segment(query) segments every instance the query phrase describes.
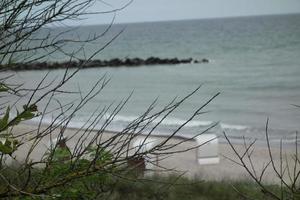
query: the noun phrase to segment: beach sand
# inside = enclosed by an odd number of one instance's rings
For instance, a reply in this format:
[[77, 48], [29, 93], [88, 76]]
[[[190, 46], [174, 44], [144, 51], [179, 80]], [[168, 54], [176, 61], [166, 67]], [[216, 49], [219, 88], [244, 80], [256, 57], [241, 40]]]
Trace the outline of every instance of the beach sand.
[[[232, 161], [232, 160], [237, 161], [237, 157], [231, 148], [227, 143], [218, 144], [218, 152], [220, 160], [219, 164], [199, 165], [196, 158], [196, 153], [197, 149], [193, 149], [189, 151], [180, 153], [176, 153], [165, 156], [158, 156], [158, 165], [162, 167], [152, 166], [152, 173], [168, 174], [169, 173], [178, 173], [191, 178], [198, 177], [204, 180], [215, 180], [219, 181], [224, 180], [249, 180], [251, 178], [245, 169]], [[254, 150], [251, 155], [253, 159], [253, 165], [256, 170], [257, 176], [259, 176], [262, 169], [270, 160], [268, 149], [266, 146], [254, 146]], [[50, 143], [50, 137], [46, 135], [35, 148], [30, 157], [31, 160], [36, 161], [40, 160]], [[67, 129], [63, 135], [69, 138], [74, 137], [67, 142], [70, 149], [74, 148], [75, 141], [78, 141], [82, 133], [75, 129]], [[278, 183], [279, 180], [270, 165], [263, 176], [263, 181], [270, 183]], [[32, 143], [28, 142], [21, 146], [14, 154], [19, 161], [22, 162]], [[181, 144], [168, 151], [180, 151], [194, 147], [198, 144], [193, 140]], [[37, 126], [23, 124], [14, 128], [14, 133], [17, 134], [23, 133], [28, 131], [36, 129]], [[288, 161], [291, 167], [293, 161], [291, 157], [293, 154], [294, 149], [288, 148], [283, 150], [284, 162]], [[280, 148], [272, 148], [272, 154], [275, 165], [279, 168], [280, 158]], [[110, 132], [106, 132], [101, 136], [103, 141], [107, 140], [115, 135], [115, 133]], [[246, 149], [241, 145], [234, 145], [239, 153], [243, 153]], [[171, 144], [177, 143], [183, 140], [179, 138], [173, 138], [167, 144]], [[162, 141], [167, 138], [160, 136], [152, 136], [150, 137], [158, 141]], [[56, 137], [59, 131], [54, 129], [52, 137]], [[90, 137], [97, 132], [91, 132]], [[248, 161], [247, 163], [251, 171], [250, 163]], [[173, 169], [170, 171], [166, 171], [162, 169]], [[285, 173], [285, 178], [287, 178], [289, 174]], [[26, 140], [25, 136], [23, 139]]]

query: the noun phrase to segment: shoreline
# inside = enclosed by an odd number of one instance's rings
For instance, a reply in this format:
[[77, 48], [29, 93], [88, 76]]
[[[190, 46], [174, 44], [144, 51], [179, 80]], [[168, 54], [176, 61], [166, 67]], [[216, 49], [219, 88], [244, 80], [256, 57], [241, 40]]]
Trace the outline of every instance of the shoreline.
[[[190, 178], [199, 177], [204, 180], [208, 180], [221, 181], [225, 180], [234, 181], [250, 180], [250, 177], [245, 169], [233, 162], [238, 160], [236, 156], [228, 144], [218, 143], [218, 153], [220, 160], [219, 164], [199, 165], [197, 161], [196, 154], [197, 149], [193, 149], [186, 152], [176, 153], [165, 156], [161, 156], [159, 159], [159, 166], [163, 167], [160, 169], [154, 166], [151, 170], [162, 175], [173, 173], [182, 174], [185, 176]], [[254, 166], [258, 173], [263, 167], [263, 166], [269, 162], [269, 153], [267, 147], [262, 147], [256, 145], [252, 154]], [[49, 145], [49, 137], [47, 136], [43, 138], [43, 139], [31, 154], [30, 159], [35, 160], [41, 159], [41, 152], [45, 151], [48, 143]], [[75, 142], [80, 136], [80, 132], [75, 128], [67, 128], [64, 135], [66, 137], [73, 136], [72, 140], [68, 140], [67, 144], [71, 150], [74, 146]], [[279, 183], [276, 174], [269, 168], [268, 168], [263, 179], [267, 183]], [[196, 141], [188, 141], [175, 147], [172, 151], [179, 151], [197, 146]], [[23, 124], [14, 128], [15, 133], [18, 134], [35, 129], [34, 125]], [[25, 143], [22, 147], [17, 150], [14, 154], [18, 160], [24, 159], [24, 154], [30, 145]], [[274, 159], [274, 163], [279, 167], [280, 159], [280, 148], [272, 148], [272, 155]], [[284, 148], [282, 153], [286, 156], [290, 166], [292, 161], [293, 149], [289, 148]], [[116, 134], [115, 132], [105, 131], [101, 137], [103, 140], [107, 140]], [[239, 145], [233, 144], [239, 153], [242, 153], [244, 149], [243, 145]], [[161, 141], [165, 139], [165, 137], [154, 135], [149, 138], [157, 140]], [[183, 141], [179, 137], [170, 139], [170, 143], [175, 143]], [[54, 137], [57, 135], [59, 130], [54, 130], [52, 133]], [[172, 170], [170, 171], [160, 171], [164, 168]], [[92, 135], [97, 132], [92, 131]], [[75, 135], [78, 131], [79, 134]], [[138, 136], [139, 138], [144, 136]]]
[[[202, 134], [216, 134], [219, 141], [219, 144], [228, 144], [227, 140], [226, 140], [224, 135], [223, 132], [226, 132], [228, 138], [230, 139], [233, 144], [238, 145], [243, 145], [244, 143], [243, 136], [229, 135], [230, 131], [227, 132], [223, 129], [218, 130], [220, 129], [216, 128], [217, 129], [212, 129]], [[271, 146], [271, 147], [278, 148], [280, 147], [280, 140], [282, 139], [283, 143], [282, 143], [285, 149], [293, 149], [295, 146], [295, 142], [296, 142], [295, 138], [291, 139], [280, 138], [276, 138], [274, 142], [274, 138], [270, 137], [269, 138]], [[263, 133], [264, 137], [260, 138], [254, 137], [247, 137], [245, 138], [246, 142], [251, 142], [256, 139], [256, 145], [260, 147], [264, 147], [267, 145], [267, 141], [265, 137], [265, 133]], [[173, 136], [174, 139], [182, 139], [180, 140], [188, 139], [192, 138], [195, 135], [189, 134], [178, 134]], [[166, 138], [170, 135], [166, 133], [161, 133], [158, 131], [152, 133], [151, 137], [164, 138]], [[26, 121], [28, 122], [22, 122], [26, 125], [31, 126], [35, 126], [39, 123], [36, 121]], [[110, 134], [114, 134], [118, 132], [122, 130], [114, 130], [106, 129], [105, 132]], [[70, 125], [68, 129], [73, 131], [81, 129], [79, 127]], [[45, 122], [41, 125], [43, 126], [47, 126], [50, 124], [46, 122]], [[100, 130], [95, 128], [91, 131], [98, 131]], [[298, 143], [300, 142], [298, 136]], [[207, 128], [211, 125], [209, 125], [205, 128]], [[147, 135], [145, 134], [141, 133], [143, 134], [141, 135]], [[194, 140], [196, 139], [191, 139]]]

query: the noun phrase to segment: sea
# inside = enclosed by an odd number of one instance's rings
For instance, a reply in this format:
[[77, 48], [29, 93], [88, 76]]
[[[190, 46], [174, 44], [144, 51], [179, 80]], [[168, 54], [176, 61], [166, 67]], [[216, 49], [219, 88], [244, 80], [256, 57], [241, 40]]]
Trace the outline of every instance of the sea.
[[[144, 129], [145, 134], [159, 123], [152, 133], [158, 135], [170, 135], [189, 119], [197, 109], [201, 107], [216, 94], [221, 93], [209, 103], [201, 109], [202, 113], [194, 118], [175, 134], [181, 137], [192, 137], [202, 132], [211, 126], [217, 125], [206, 133], [217, 134], [221, 142], [225, 142], [224, 133], [235, 143], [242, 143], [246, 140], [256, 140], [261, 143], [265, 142], [267, 120], [269, 138], [272, 143], [278, 143], [282, 140], [287, 143], [294, 144], [296, 134], [300, 129], [300, 108], [295, 105], [300, 105], [300, 13], [290, 15], [278, 15], [174, 21], [120, 24], [72, 27], [72, 31], [68, 31], [61, 37], [76, 38], [83, 37], [87, 38], [99, 34], [104, 34], [100, 38], [87, 44], [73, 43], [64, 47], [66, 52], [77, 52], [76, 56], [83, 59], [93, 55], [93, 59], [132, 58], [136, 57], [143, 58], [153, 57], [168, 58], [192, 58], [200, 60], [204, 58], [208, 59], [210, 63], [196, 63], [172, 65], [160, 65], [132, 67], [113, 67], [82, 69], [64, 86], [65, 93], [54, 96], [55, 101], [46, 109], [50, 110], [57, 108], [59, 104], [77, 103], [83, 98], [98, 80], [104, 77], [108, 82], [99, 94], [90, 99], [87, 104], [74, 115], [68, 126], [75, 128], [89, 125], [90, 116], [96, 114], [107, 108], [106, 112], [93, 128], [100, 129], [107, 118], [114, 113], [114, 109], [119, 103], [129, 97], [128, 101], [120, 111], [115, 115], [107, 129], [113, 131], [121, 131], [145, 112], [153, 103], [154, 107], [149, 115], [157, 113], [175, 99], [175, 102], [180, 100], [200, 86], [199, 90], [180, 105], [170, 114], [165, 119], [163, 114], [148, 124], [148, 128]], [[13, 73], [13, 79], [27, 87], [36, 87], [47, 73], [46, 83], [52, 80], [59, 81], [63, 75], [64, 69], [51, 70], [53, 71], [41, 70], [10, 72], [1, 72], [1, 77]], [[68, 57], [59, 52], [43, 59], [49, 61], [66, 61]], [[44, 123], [51, 123], [55, 117], [54, 112], [42, 118], [33, 119], [28, 123], [37, 123], [40, 119]], [[47, 101], [38, 103], [41, 111], [46, 107]], [[105, 46], [106, 47], [94, 56], [93, 53]], [[57, 27], [53, 32], [66, 29]]]

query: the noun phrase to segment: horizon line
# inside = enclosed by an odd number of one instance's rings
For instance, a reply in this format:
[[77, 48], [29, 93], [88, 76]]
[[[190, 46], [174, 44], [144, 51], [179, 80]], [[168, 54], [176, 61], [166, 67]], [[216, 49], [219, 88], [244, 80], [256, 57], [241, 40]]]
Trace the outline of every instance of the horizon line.
[[260, 17], [279, 16], [296, 15], [300, 15], [300, 12], [294, 12], [290, 13], [278, 13], [268, 14], [248, 15], [243, 15], [231, 16], [213, 17], [193, 18], [179, 19], [159, 20], [139, 21], [133, 22], [121, 22], [105, 23], [91, 24], [71, 25], [67, 25], [59, 26], [55, 25], [55, 27], [59, 28], [68, 27], [79, 27], [98, 26], [118, 25], [126, 25], [137, 24], [154, 23], [158, 23], [175, 22], [184, 21], [203, 20], [213, 20], [226, 19], [243, 18]]
[[[249, 15], [242, 15], [230, 16], [212, 17], [194, 18], [177, 19], [157, 20], [142, 21], [130, 22], [117, 22], [113, 24], [117, 24], [119, 25], [126, 24], [139, 24], [144, 23], [169, 22], [183, 21], [200, 20], [205, 20], [224, 19], [240, 18], [255, 17], [262, 17], [275, 16], [294, 15], [300, 15], [300, 12], [292, 12], [290, 13], [279, 13], [267, 14]], [[102, 25], [109, 25], [109, 23], [104, 23], [102, 24], [93, 24], [87, 25], [85, 26]]]

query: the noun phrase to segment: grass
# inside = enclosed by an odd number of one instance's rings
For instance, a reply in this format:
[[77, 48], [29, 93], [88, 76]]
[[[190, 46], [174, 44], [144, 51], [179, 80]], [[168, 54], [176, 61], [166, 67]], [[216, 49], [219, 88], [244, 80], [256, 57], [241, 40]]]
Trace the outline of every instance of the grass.
[[[44, 193], [42, 197], [24, 196], [14, 197], [14, 199], [98, 199], [121, 200], [183, 200], [221, 200], [244, 199], [265, 199], [267, 198], [254, 182], [248, 181], [204, 181], [199, 178], [190, 179], [173, 175], [167, 176], [153, 176], [142, 179], [136, 179], [133, 175], [128, 175], [122, 178], [112, 176], [112, 175], [104, 177], [100, 174], [96, 174], [89, 177], [84, 177], [48, 191]], [[274, 185], [267, 186], [275, 192], [279, 192], [279, 187]], [[22, 180], [17, 179], [15, 185], [22, 185]], [[0, 191], [4, 191], [5, 189], [1, 183], [0, 186]], [[10, 174], [6, 174], [6, 176], [15, 176], [11, 172]]]
[[[180, 200], [184, 199], [187, 200], [220, 200], [243, 199], [266, 199], [266, 197], [257, 186], [255, 183], [248, 181], [223, 181], [219, 182], [215, 181], [203, 181], [199, 179], [195, 179], [191, 180], [183, 177], [179, 178], [175, 176], [163, 177], [155, 176], [146, 181], [137, 181], [135, 182], [123, 180], [117, 183], [114, 193], [109, 199], [119, 200], [117, 199], [146, 200], [157, 199]], [[274, 192], [279, 191], [279, 187], [270, 185], [269, 188], [271, 188]]]

